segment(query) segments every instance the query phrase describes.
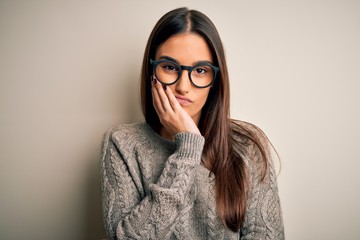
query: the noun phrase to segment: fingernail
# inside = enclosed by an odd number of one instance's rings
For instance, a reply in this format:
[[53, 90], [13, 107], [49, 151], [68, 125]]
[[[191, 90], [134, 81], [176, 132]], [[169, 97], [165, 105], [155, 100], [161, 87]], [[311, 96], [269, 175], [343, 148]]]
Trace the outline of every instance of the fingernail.
[[166, 90], [167, 86], [163, 84], [163, 89]]

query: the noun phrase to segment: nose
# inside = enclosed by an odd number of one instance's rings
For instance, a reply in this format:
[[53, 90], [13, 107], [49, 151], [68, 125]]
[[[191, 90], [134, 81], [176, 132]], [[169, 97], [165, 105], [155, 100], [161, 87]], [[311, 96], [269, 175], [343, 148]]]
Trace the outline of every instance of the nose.
[[175, 87], [176, 91], [183, 95], [189, 92], [192, 86], [191, 82], [189, 78], [189, 71], [184, 69], [182, 72], [181, 76], [177, 82]]

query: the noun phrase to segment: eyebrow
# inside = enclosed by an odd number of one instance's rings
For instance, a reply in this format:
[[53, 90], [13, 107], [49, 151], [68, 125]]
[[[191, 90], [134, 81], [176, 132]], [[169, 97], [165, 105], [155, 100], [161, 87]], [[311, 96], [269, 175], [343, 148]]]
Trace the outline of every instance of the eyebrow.
[[[176, 63], [180, 65], [180, 63], [175, 59], [169, 56], [160, 56], [159, 59], [162, 59], [171, 61]], [[212, 65], [214, 64], [210, 61], [206, 60], [202, 60], [194, 62], [192, 66], [194, 66], [201, 63], [207, 63]]]

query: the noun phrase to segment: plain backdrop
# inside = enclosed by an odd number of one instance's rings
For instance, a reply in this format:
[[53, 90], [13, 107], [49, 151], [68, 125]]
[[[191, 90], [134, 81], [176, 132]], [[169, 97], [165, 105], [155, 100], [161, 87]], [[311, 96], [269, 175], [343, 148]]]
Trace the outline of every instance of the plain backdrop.
[[0, 0], [0, 240], [32, 239], [99, 239], [105, 236], [102, 223], [100, 185], [99, 158], [102, 135], [112, 125], [142, 120], [139, 104], [139, 78], [142, 56], [149, 33], [156, 22], [165, 12], [184, 5], [201, 11], [210, 17], [218, 28], [225, 47], [231, 80], [231, 117], [255, 123], [265, 131], [281, 156], [281, 169], [278, 179], [287, 240], [351, 239], [360, 239], [360, 155], [359, 151], [360, 117], [360, 1], [339, 0], [331, 1], [227, 1], [169, 1], [163, 0], [141, 1], [108, 1]]

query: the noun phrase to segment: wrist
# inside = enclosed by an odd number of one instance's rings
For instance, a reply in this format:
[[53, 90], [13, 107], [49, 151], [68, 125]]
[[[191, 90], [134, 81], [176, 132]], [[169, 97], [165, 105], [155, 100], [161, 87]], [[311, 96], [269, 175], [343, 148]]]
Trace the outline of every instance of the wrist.
[[195, 133], [191, 132], [182, 132], [178, 133], [174, 136], [175, 142], [177, 146], [177, 150], [182, 154], [187, 155], [199, 155], [201, 156], [203, 148], [205, 141], [204, 137], [200, 134]]

